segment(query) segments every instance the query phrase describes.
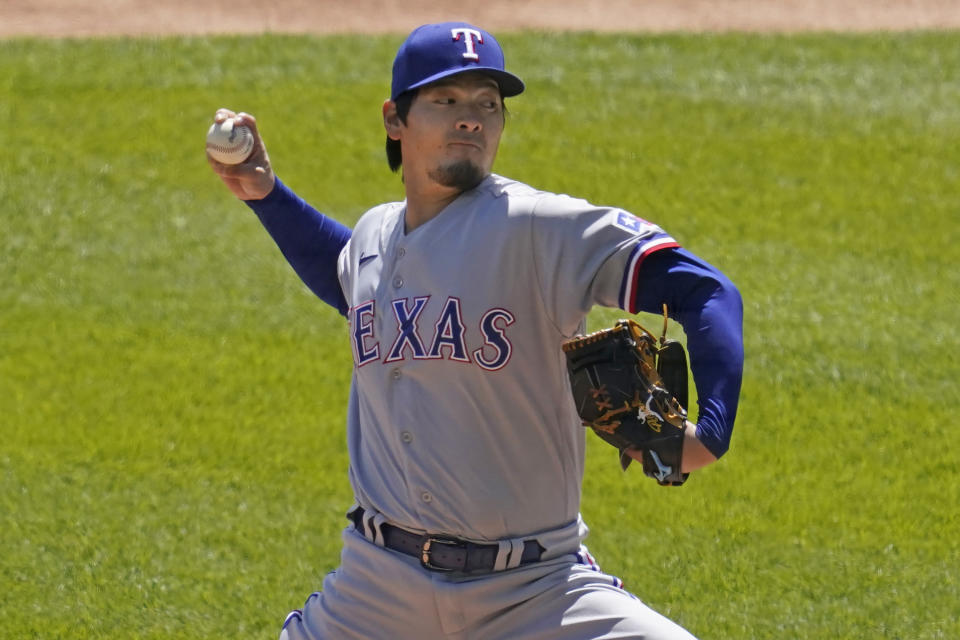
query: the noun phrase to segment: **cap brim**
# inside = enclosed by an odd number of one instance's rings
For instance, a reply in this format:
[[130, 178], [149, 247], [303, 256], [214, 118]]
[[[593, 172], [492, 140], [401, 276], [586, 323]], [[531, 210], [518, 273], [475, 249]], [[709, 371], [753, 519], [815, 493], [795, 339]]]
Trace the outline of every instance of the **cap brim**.
[[[510, 97], [518, 95], [524, 91], [525, 85], [520, 78], [508, 72], [496, 68], [477, 66], [469, 66], [461, 68], [446, 70], [422, 80], [407, 88], [404, 92], [419, 88], [447, 77], [467, 72], [481, 72], [493, 78], [498, 84], [503, 97]], [[393, 96], [394, 100], [399, 96]]]

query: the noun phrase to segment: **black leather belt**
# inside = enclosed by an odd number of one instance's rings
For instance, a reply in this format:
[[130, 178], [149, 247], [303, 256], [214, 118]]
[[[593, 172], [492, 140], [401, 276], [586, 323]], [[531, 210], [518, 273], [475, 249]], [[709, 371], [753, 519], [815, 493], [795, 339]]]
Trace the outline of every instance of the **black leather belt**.
[[[448, 536], [416, 533], [385, 523], [380, 526], [386, 548], [414, 557], [419, 559], [423, 567], [432, 571], [445, 572], [474, 573], [493, 572], [499, 550], [499, 544], [480, 544]], [[525, 540], [519, 565], [523, 565], [539, 561], [544, 549], [536, 540]], [[359, 507], [347, 516], [359, 532], [364, 533], [363, 516], [364, 510]]]

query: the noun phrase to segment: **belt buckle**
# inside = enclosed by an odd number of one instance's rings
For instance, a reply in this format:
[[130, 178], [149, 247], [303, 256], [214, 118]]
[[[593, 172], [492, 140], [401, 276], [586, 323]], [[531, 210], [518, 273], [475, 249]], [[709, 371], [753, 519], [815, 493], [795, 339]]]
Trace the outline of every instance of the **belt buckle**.
[[423, 567], [432, 571], [443, 572], [452, 572], [458, 569], [438, 566], [432, 563], [431, 556], [434, 549], [434, 545], [438, 545], [456, 548], [463, 548], [463, 544], [459, 541], [455, 539], [438, 536], [425, 536], [420, 548], [420, 560]]

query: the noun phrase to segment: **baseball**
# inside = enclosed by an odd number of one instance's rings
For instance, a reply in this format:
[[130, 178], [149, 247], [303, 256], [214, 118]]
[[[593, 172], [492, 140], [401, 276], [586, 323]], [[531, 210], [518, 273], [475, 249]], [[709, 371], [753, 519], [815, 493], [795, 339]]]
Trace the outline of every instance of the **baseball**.
[[206, 150], [216, 161], [229, 165], [242, 164], [250, 155], [253, 149], [254, 139], [251, 129], [244, 125], [235, 125], [235, 119], [229, 118], [220, 123], [214, 123], [208, 131], [206, 139]]

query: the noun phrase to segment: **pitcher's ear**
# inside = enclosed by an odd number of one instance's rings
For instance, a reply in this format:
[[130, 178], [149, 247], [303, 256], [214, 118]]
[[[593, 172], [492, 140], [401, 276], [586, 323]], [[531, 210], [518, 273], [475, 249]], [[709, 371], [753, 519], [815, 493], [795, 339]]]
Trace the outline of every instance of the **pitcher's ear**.
[[384, 125], [388, 138], [395, 140], [400, 140], [400, 130], [402, 126], [402, 122], [399, 116], [396, 103], [391, 100], [386, 100], [382, 107]]

